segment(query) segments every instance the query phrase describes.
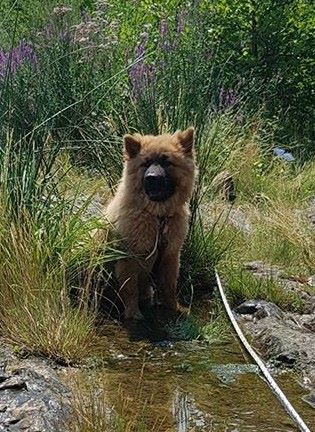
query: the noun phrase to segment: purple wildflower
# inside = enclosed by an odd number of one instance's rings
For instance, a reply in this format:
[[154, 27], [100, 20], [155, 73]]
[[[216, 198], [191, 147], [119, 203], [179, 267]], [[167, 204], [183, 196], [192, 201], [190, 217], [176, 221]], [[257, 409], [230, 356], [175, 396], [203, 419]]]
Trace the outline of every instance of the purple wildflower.
[[56, 6], [53, 10], [53, 14], [59, 17], [62, 17], [68, 13], [72, 11], [72, 7], [71, 7], [60, 5], [61, 6]]
[[59, 38], [60, 36], [60, 41], [65, 44], [70, 44], [72, 39], [71, 40], [71, 35], [69, 31], [67, 30], [61, 30], [60, 33]]
[[179, 35], [184, 31], [185, 25], [185, 21], [187, 17], [187, 11], [185, 10], [181, 10], [176, 17], [176, 31], [177, 35]]
[[137, 58], [142, 58], [145, 54], [147, 44], [148, 40], [148, 33], [144, 32], [140, 35], [140, 41], [136, 47], [135, 51], [136, 57]]
[[80, 10], [80, 16], [83, 22], [87, 22], [89, 19], [90, 18], [88, 13], [87, 13], [86, 9], [84, 9], [81, 5]]
[[167, 37], [168, 33], [168, 21], [166, 19], [162, 19], [160, 23], [160, 27], [159, 30], [161, 38], [164, 39]]
[[39, 36], [43, 37], [46, 41], [52, 39], [54, 35], [54, 28], [52, 22], [49, 22], [42, 30], [37, 33], [37, 36]]
[[159, 34], [160, 32], [160, 40], [159, 45], [162, 50], [167, 52], [171, 50], [172, 48], [171, 41], [170, 43], [169, 36], [169, 27], [168, 22], [166, 19], [162, 19], [160, 23]]
[[35, 52], [33, 46], [29, 43], [22, 40], [17, 47], [13, 48], [7, 52], [3, 51], [0, 51], [0, 79], [3, 79], [8, 73], [14, 76], [22, 64], [26, 63], [30, 64], [34, 68], [36, 68], [38, 64], [38, 60]]
[[219, 94], [219, 106], [224, 109], [227, 109], [232, 107], [235, 106], [238, 101], [235, 91], [231, 89], [226, 90], [223, 88], [221, 88]]
[[155, 82], [156, 70], [155, 66], [153, 64], [149, 64], [144, 61], [144, 58], [146, 51], [148, 39], [148, 33], [142, 33], [140, 41], [136, 47], [135, 52], [136, 58], [136, 62], [129, 70], [129, 79], [132, 87], [133, 97], [138, 98]]
[[155, 66], [151, 64], [147, 64], [141, 61], [132, 66], [129, 71], [129, 78], [132, 88], [133, 97], [137, 98], [141, 97], [152, 85], [155, 82], [156, 72]]

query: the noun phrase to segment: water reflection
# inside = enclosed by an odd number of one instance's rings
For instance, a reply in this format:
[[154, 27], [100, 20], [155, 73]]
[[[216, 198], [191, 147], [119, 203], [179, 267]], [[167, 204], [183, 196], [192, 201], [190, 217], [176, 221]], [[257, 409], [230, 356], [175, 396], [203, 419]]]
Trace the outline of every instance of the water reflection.
[[202, 411], [197, 408], [193, 396], [183, 392], [180, 388], [176, 388], [174, 392], [172, 403], [172, 413], [175, 420], [176, 432], [188, 432], [194, 426], [203, 431], [206, 424], [205, 417]]

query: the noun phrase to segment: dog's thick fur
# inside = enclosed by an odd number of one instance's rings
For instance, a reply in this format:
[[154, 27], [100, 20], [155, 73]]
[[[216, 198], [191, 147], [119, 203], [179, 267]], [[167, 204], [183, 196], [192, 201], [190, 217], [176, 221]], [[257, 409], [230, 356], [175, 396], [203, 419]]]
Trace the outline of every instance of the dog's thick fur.
[[[177, 312], [178, 306], [176, 298], [177, 282], [180, 260], [180, 252], [188, 229], [189, 213], [189, 203], [192, 193], [197, 172], [193, 145], [194, 137], [194, 129], [190, 128], [184, 131], [156, 136], [147, 135], [143, 136], [138, 134], [124, 136], [124, 165], [122, 178], [114, 197], [105, 210], [105, 216], [115, 227], [120, 235], [126, 242], [129, 249], [137, 258], [128, 258], [118, 261], [115, 267], [115, 272], [120, 288], [119, 294], [124, 304], [124, 315], [126, 319], [141, 319], [142, 315], [138, 305], [149, 296], [150, 283], [150, 276], [154, 267], [157, 288], [158, 298], [162, 305], [172, 314]], [[167, 171], [175, 185], [175, 193], [164, 202], [150, 201], [143, 188], [144, 162], [149, 159], [161, 156], [167, 157], [170, 164]], [[159, 236], [164, 236], [167, 243], [162, 250], [157, 247]], [[164, 220], [163, 233], [160, 228], [161, 220]]]

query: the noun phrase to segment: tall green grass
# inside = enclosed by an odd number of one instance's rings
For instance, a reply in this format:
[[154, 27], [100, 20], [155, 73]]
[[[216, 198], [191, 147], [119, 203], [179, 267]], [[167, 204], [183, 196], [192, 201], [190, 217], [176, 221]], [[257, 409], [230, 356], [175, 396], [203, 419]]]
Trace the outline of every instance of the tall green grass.
[[258, 300], [265, 300], [274, 303], [284, 310], [299, 312], [303, 311], [303, 302], [299, 294], [293, 291], [286, 290], [281, 286], [277, 280], [270, 277], [267, 278], [259, 277], [253, 275], [236, 265], [234, 266], [227, 263], [226, 267], [222, 269], [230, 302], [233, 307], [237, 306], [247, 300], [257, 299]]
[[0, 251], [1, 261], [0, 268], [1, 290], [0, 326], [2, 338], [16, 346], [30, 352], [48, 356], [64, 363], [75, 363], [104, 349], [104, 339], [97, 334], [95, 325], [96, 311], [88, 307], [93, 285], [79, 286], [80, 306], [76, 308], [71, 302], [70, 293], [76, 282], [77, 274], [83, 265], [88, 273], [93, 273], [95, 267], [122, 256], [110, 243], [97, 244], [92, 236], [93, 230], [104, 226], [95, 215], [88, 219], [84, 216], [89, 200], [85, 191], [79, 188], [65, 189], [69, 167], [63, 164], [63, 159], [60, 147], [55, 145], [48, 139], [40, 146], [35, 147], [32, 139], [15, 143], [9, 135], [6, 144], [2, 149], [0, 160], [1, 179], [0, 198]]
[[[284, 309], [303, 311], [303, 303], [300, 291], [308, 292], [309, 288], [306, 284], [307, 278], [314, 273], [314, 231], [310, 217], [314, 211], [311, 203], [314, 187], [314, 161], [310, 161], [306, 164], [294, 163], [287, 163], [272, 155], [272, 136], [260, 136], [256, 129], [252, 135], [241, 133], [235, 145], [229, 148], [228, 155], [224, 163], [224, 168], [228, 169], [235, 181], [237, 198], [233, 208], [216, 199], [205, 209], [216, 214], [224, 215], [225, 228], [222, 232], [221, 242], [233, 239], [218, 267], [226, 281], [226, 288], [233, 306], [247, 299], [252, 298], [264, 299], [275, 303]], [[284, 280], [279, 281], [275, 278], [255, 276], [244, 270], [244, 264], [253, 261], [261, 261], [266, 266], [274, 266], [281, 270]], [[284, 284], [287, 277], [306, 282], [293, 290]], [[249, 230], [242, 229], [242, 219], [249, 226]], [[236, 216], [241, 217], [239, 224], [235, 223]]]
[[0, 325], [2, 338], [16, 346], [30, 352], [48, 356], [64, 363], [75, 363], [90, 355], [100, 348], [101, 338], [97, 337], [94, 322], [95, 316], [86, 308], [74, 309], [70, 302], [69, 291], [69, 286], [67, 282], [67, 266], [71, 259], [72, 248], [83, 242], [82, 230], [76, 231], [74, 225], [71, 230], [71, 223], [58, 223], [59, 235], [50, 234], [46, 231], [56, 229], [47, 218], [46, 223], [41, 226], [31, 221], [27, 224], [28, 216], [24, 217], [23, 223], [8, 221], [2, 214], [1, 227], [0, 249], [1, 263], [0, 267], [1, 283], [1, 295]]

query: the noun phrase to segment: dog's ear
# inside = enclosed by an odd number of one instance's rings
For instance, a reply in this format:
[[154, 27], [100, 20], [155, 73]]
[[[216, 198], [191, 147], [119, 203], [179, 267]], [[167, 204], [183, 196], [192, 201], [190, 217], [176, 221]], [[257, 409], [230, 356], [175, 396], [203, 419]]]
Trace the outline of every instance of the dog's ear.
[[190, 127], [184, 131], [181, 131], [177, 132], [178, 139], [181, 146], [185, 154], [189, 155], [192, 153], [194, 145], [194, 127]]
[[127, 134], [123, 138], [125, 151], [127, 155], [131, 158], [133, 158], [137, 156], [140, 151], [141, 147], [141, 141], [139, 136]]

